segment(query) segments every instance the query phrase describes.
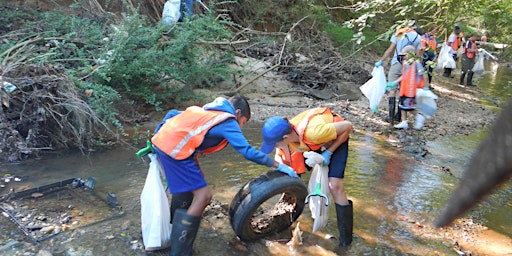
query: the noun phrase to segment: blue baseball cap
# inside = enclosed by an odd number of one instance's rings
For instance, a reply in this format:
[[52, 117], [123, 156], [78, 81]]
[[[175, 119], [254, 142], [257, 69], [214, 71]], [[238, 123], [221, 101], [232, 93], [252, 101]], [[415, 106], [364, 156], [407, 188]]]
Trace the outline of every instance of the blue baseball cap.
[[267, 154], [271, 153], [275, 147], [277, 142], [281, 141], [284, 135], [288, 134], [291, 127], [290, 123], [282, 117], [278, 116], [275, 116], [268, 119], [264, 124], [262, 130], [263, 142], [261, 146], [260, 151], [261, 151]]

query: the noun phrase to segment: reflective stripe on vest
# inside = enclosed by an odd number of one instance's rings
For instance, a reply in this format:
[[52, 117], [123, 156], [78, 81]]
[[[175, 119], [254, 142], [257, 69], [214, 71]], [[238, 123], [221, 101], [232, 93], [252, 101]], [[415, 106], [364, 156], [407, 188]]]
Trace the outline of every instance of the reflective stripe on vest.
[[[194, 106], [188, 108], [180, 114], [167, 120], [157, 133], [151, 139], [152, 143], [159, 149], [171, 157], [178, 160], [182, 160], [191, 156], [203, 141], [205, 136], [209, 129], [228, 118], [237, 118], [233, 115], [222, 111], [205, 110], [200, 107]], [[207, 154], [219, 151], [227, 145], [227, 141], [224, 140], [218, 145], [203, 151], [202, 153]]]
[[422, 75], [417, 82], [417, 78], [418, 75], [417, 70], [417, 62], [414, 62], [408, 66], [410, 67], [406, 70], [405, 71], [406, 65], [403, 65], [402, 70], [403, 77], [400, 83], [400, 91], [399, 95], [401, 96], [410, 97], [415, 97], [417, 88], [423, 88], [424, 84], [424, 80]]
[[[292, 126], [299, 136], [301, 141], [307, 145], [310, 149], [314, 151], [319, 150], [322, 146], [307, 141], [304, 136], [307, 126], [309, 122], [314, 116], [328, 113], [333, 115], [333, 122], [340, 122], [345, 120], [340, 116], [333, 112], [332, 112], [330, 108], [316, 108], [314, 109], [308, 110], [301, 113], [296, 117], [301, 117], [301, 120], [297, 126]], [[305, 173], [306, 169], [305, 164], [305, 160], [302, 152], [290, 152], [289, 158], [284, 150], [277, 148], [276, 154], [283, 162], [291, 167], [295, 170], [297, 174]]]
[[289, 158], [284, 149], [276, 148], [276, 156], [280, 159], [281, 159], [284, 164], [288, 165], [298, 174], [302, 174], [306, 172], [305, 161], [303, 154], [303, 152], [290, 152]]
[[299, 136], [301, 141], [305, 143], [311, 150], [316, 150], [320, 149], [321, 146], [308, 141], [305, 138], [305, 131], [310, 120], [316, 115], [327, 113], [332, 113], [330, 109], [328, 108], [314, 108], [316, 109], [307, 110], [307, 112], [299, 123], [296, 127], [296, 132], [297, 132]]

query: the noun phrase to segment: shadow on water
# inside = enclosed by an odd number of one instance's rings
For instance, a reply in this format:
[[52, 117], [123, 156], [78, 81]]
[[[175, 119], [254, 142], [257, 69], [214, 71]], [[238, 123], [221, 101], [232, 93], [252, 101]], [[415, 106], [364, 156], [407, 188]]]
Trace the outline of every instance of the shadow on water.
[[[454, 249], [441, 238], [418, 235], [422, 225], [430, 225], [440, 212], [445, 202], [457, 184], [466, 164], [486, 132], [429, 143], [428, 147], [431, 154], [426, 161], [418, 161], [400, 153], [378, 136], [355, 134], [351, 136], [349, 157], [345, 180], [346, 191], [354, 204], [354, 242], [349, 248], [338, 248], [336, 239], [327, 237], [338, 235], [335, 209], [331, 205], [329, 221], [324, 232], [313, 234], [309, 232], [312, 228], [311, 214], [307, 206], [299, 220], [303, 236], [303, 245], [290, 249], [279, 237], [274, 240], [263, 240], [247, 244], [248, 251], [238, 253], [242, 255], [432, 255], [454, 255]], [[6, 188], [0, 188], [0, 194], [5, 194], [7, 187], [26, 188], [50, 183], [73, 177], [87, 178], [93, 176], [97, 181], [94, 192], [101, 196], [112, 191], [134, 224], [140, 225], [140, 206], [139, 197], [144, 184], [148, 164], [136, 158], [133, 150], [119, 149], [100, 153], [92, 153], [88, 156], [72, 154], [36, 161], [29, 161], [16, 165], [0, 164], [0, 175], [10, 174], [23, 177], [21, 182], [10, 182]], [[247, 161], [229, 146], [221, 152], [202, 158], [201, 164], [216, 200], [228, 205], [235, 193], [249, 180], [265, 172], [267, 168]], [[481, 219], [489, 228], [507, 236], [512, 237], [512, 220], [510, 214], [512, 191], [510, 181], [478, 206], [475, 211], [480, 212]], [[197, 255], [234, 255], [232, 246], [215, 240], [220, 237], [228, 241], [235, 237], [226, 220], [223, 227], [203, 222], [194, 248]], [[261, 124], [249, 123], [243, 130], [252, 145], [259, 146]], [[481, 78], [480, 86], [491, 92], [495, 90], [492, 84], [486, 86]], [[307, 182], [310, 172], [301, 177]], [[440, 167], [448, 167], [449, 172], [443, 172]]]

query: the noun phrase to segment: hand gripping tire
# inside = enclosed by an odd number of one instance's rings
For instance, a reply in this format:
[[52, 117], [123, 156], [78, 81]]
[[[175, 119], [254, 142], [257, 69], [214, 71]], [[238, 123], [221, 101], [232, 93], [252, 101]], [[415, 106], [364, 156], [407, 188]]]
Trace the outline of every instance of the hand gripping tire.
[[242, 187], [232, 200], [229, 211], [231, 226], [238, 237], [243, 241], [253, 241], [284, 230], [290, 226], [300, 215], [304, 209], [305, 199], [308, 193], [305, 183], [299, 178], [293, 178], [283, 173], [273, 170], [261, 175], [257, 178], [250, 181]]

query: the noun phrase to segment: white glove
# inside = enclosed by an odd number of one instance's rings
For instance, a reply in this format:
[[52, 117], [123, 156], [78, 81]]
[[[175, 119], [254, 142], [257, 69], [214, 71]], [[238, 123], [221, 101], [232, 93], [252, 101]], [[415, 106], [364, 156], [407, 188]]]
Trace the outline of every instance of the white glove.
[[304, 152], [303, 154], [306, 159], [305, 162], [308, 166], [313, 167], [317, 164], [322, 164], [324, 160], [324, 157], [320, 154], [317, 153], [313, 151], [307, 151], [309, 152]]

